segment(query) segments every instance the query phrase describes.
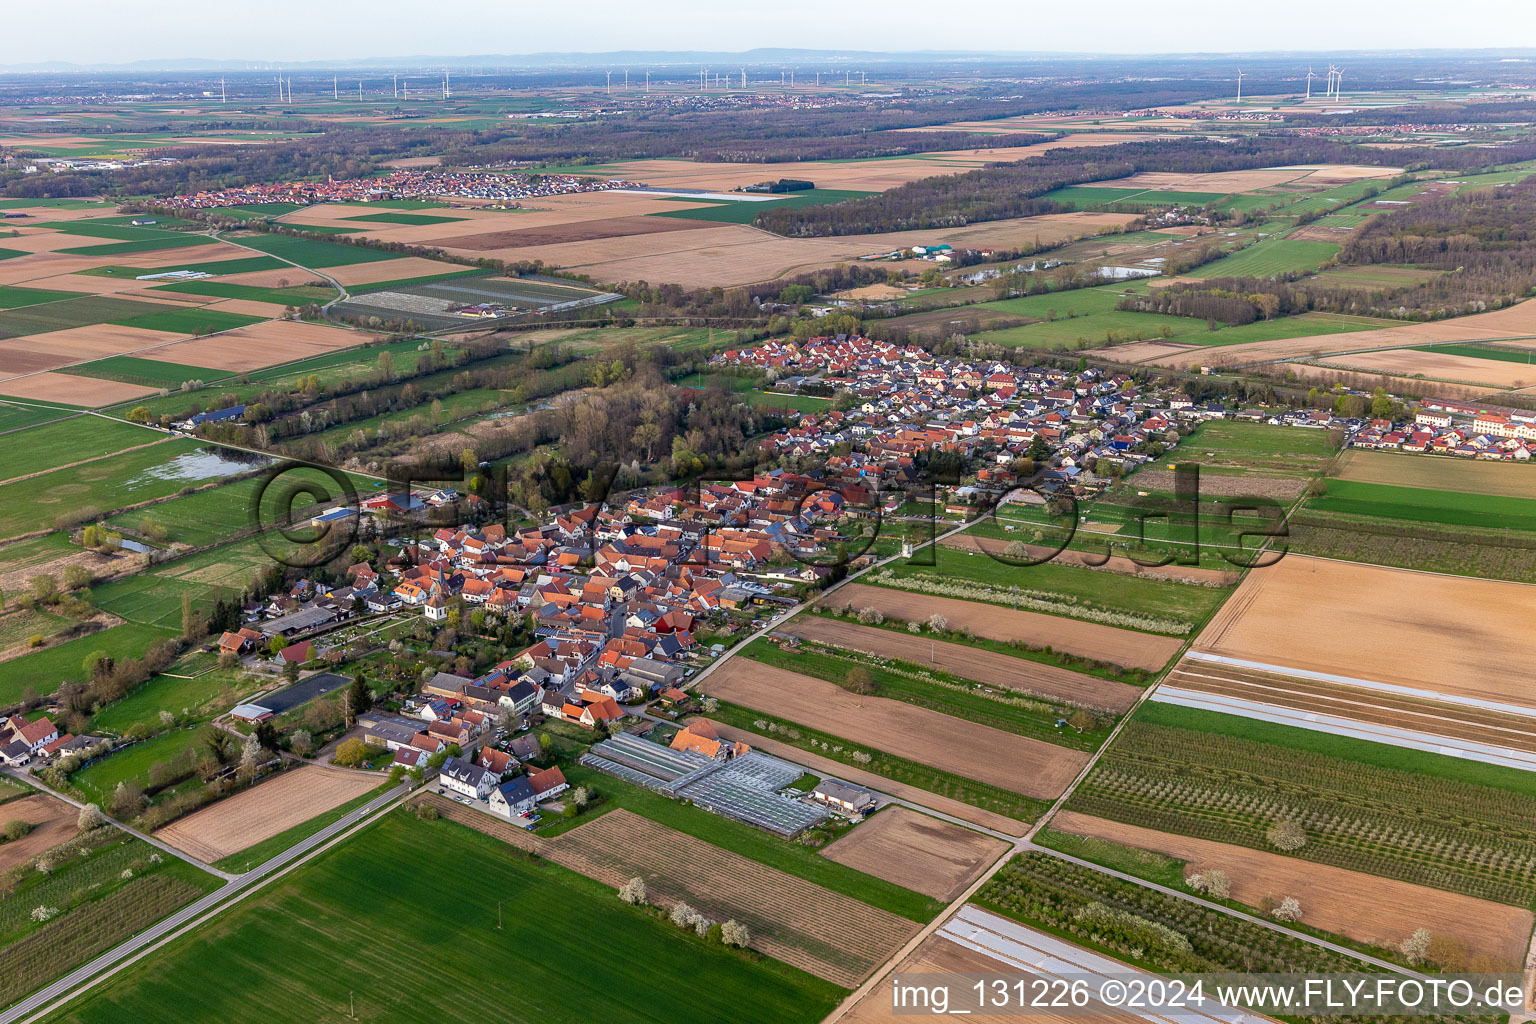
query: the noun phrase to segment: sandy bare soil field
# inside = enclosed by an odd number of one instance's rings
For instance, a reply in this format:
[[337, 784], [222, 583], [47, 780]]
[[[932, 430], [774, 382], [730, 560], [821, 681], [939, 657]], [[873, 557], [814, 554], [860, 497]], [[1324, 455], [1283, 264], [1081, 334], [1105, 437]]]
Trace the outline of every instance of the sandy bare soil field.
[[158, 393], [157, 389], [112, 381], [95, 379], [54, 372], [42, 372], [20, 377], [0, 380], [0, 394], [21, 398], [31, 398], [89, 407], [108, 405]]
[[71, 274], [103, 265], [103, 259], [96, 257], [78, 256], [60, 253], [35, 253], [0, 261], [0, 285], [18, 285], [58, 276]]
[[382, 780], [379, 776], [309, 765], [286, 772], [200, 810], [157, 831], [155, 837], [209, 864], [281, 833], [377, 788]]
[[278, 318], [283, 316], [287, 307], [283, 304], [241, 299], [227, 299], [207, 304], [206, 308], [244, 315], [273, 318]]
[[956, 675], [1034, 695], [1119, 713], [1131, 707], [1142, 693], [1137, 687], [965, 645], [813, 615], [800, 615], [782, 629], [805, 639], [921, 665], [931, 665]]
[[1512, 464], [1358, 449], [1345, 451], [1331, 476], [1361, 482], [1457, 491], [1511, 497], [1536, 498], [1536, 474], [1527, 466]]
[[[1141, 341], [1091, 350], [1091, 354], [1120, 363], [1156, 362], [1198, 351], [1208, 352], [1213, 351], [1210, 347], [1167, 341]], [[1177, 282], [1173, 279], [1152, 282], [1152, 287], [1166, 286]]]
[[[1194, 650], [1266, 664], [1373, 680], [1443, 693], [1536, 706], [1536, 692], [1529, 684], [1530, 665], [1536, 660], [1536, 639], [1527, 626], [1536, 589], [1516, 583], [1443, 576], [1415, 571], [1317, 559], [1292, 553], [1268, 568], [1253, 571], [1195, 641]], [[1423, 614], [1404, 613], [1403, 609], [1424, 609]]]
[[[1090, 569], [1161, 580], [1207, 586], [1229, 586], [1236, 583], [1240, 574], [1235, 570], [1217, 570], [1198, 567], [1173, 565], [1161, 566], [1140, 566], [1123, 555], [1112, 555], [1102, 564], [1095, 564], [1104, 554], [1068, 549], [1053, 553], [1053, 549], [1044, 546], [1025, 543], [1026, 552], [1033, 557], [1051, 556], [1052, 564], [1072, 565]], [[939, 542], [944, 546], [964, 550], [999, 551], [1001, 542], [995, 539], [983, 538], [967, 534], [958, 534]], [[1097, 527], [1108, 527], [1105, 532], [1114, 533], [1113, 525], [1092, 523], [1082, 526], [1085, 531], [1098, 532]]]
[[1208, 869], [1222, 870], [1231, 878], [1233, 899], [1258, 907], [1266, 895], [1297, 897], [1303, 909], [1302, 924], [1380, 946], [1395, 946], [1419, 927], [1460, 940], [1470, 956], [1486, 955], [1500, 961], [1503, 969], [1516, 970], [1522, 965], [1534, 918], [1530, 910], [1253, 849], [1171, 834], [1065, 811], [1052, 818], [1052, 828], [1162, 853], [1188, 862], [1185, 875]]
[[711, 674], [701, 687], [708, 694], [807, 726], [923, 764], [1028, 796], [1047, 799], [1057, 797], [1087, 761], [1087, 754], [884, 698], [853, 695], [832, 683], [738, 658]]
[[895, 951], [919, 928], [916, 923], [662, 825], [618, 807], [558, 837], [547, 839], [435, 795], [424, 798], [437, 806], [443, 816], [522, 848], [616, 889], [637, 875], [645, 880], [649, 902], [665, 908], [682, 899], [714, 921], [736, 919], [748, 925], [754, 949], [840, 985], [851, 988]]
[[0, 378], [146, 349], [173, 343], [182, 335], [161, 331], [107, 324], [96, 324], [0, 341]]
[[808, 770], [823, 776], [829, 776], [900, 798], [1007, 835], [1023, 836], [1029, 827], [1026, 823], [914, 786], [909, 785], [818, 755], [765, 735], [733, 727], [712, 719], [711, 723], [722, 738], [743, 742], [754, 748], [803, 766]]
[[902, 886], [947, 901], [957, 898], [980, 873], [1010, 847], [1004, 842], [900, 806], [889, 806], [819, 852], [824, 857]]
[[517, 247], [557, 245], [572, 242], [594, 241], [636, 235], [694, 231], [716, 227], [716, 222], [675, 218], [626, 216], [595, 220], [574, 221], [566, 224], [452, 236], [435, 240], [436, 244], [451, 250], [483, 251]]
[[6, 871], [74, 836], [76, 832], [77, 811], [72, 807], [53, 797], [42, 794], [33, 794], [8, 801], [0, 806], [0, 824], [15, 820], [26, 821], [34, 826], [32, 831], [22, 839], [0, 844], [0, 871]]
[[873, 607], [888, 616], [910, 621], [923, 621], [935, 613], [944, 615], [952, 628], [965, 628], [975, 635], [1003, 641], [1021, 641], [1038, 646], [1049, 646], [1070, 653], [1154, 671], [1166, 664], [1182, 646], [1179, 640], [1040, 613], [851, 582], [835, 590], [828, 600], [836, 606]]
[[1181, 367], [1196, 365], [1231, 366], [1284, 358], [1440, 343], [1506, 339], [1518, 335], [1536, 334], [1536, 300], [1530, 300], [1501, 310], [1453, 319], [1389, 327], [1350, 333], [1303, 336], [1287, 339], [1239, 344], [1157, 360], [1162, 364]]
[[217, 335], [185, 341], [137, 354], [145, 358], [187, 365], [215, 367], [236, 372], [252, 370], [364, 344], [380, 336], [366, 332], [295, 321], [278, 320], [240, 328]]
[[1355, 372], [1334, 367], [1298, 362], [1289, 362], [1284, 365], [1298, 380], [1318, 383], [1326, 388], [1341, 383], [1348, 387], [1363, 391], [1372, 391], [1379, 386], [1395, 393], [1419, 393], [1427, 391], [1440, 398], [1468, 400], [1507, 393], [1509, 389], [1470, 384], [1435, 383], [1427, 389], [1425, 380], [1378, 373]]
[[1536, 364], [1531, 364], [1440, 353], [1417, 349], [1390, 349], [1381, 351], [1355, 353], [1331, 357], [1320, 361], [1319, 365], [1360, 372], [1381, 373], [1396, 376], [1421, 376], [1432, 379], [1494, 387], [1515, 388], [1536, 384]]
[[1037, 239], [1046, 244], [1096, 234], [1102, 227], [1125, 223], [1129, 214], [1063, 214], [975, 224], [932, 232], [914, 232], [799, 239], [784, 238], [746, 225], [700, 222], [700, 229], [683, 232], [659, 232], [544, 245], [456, 251], [456, 255], [495, 257], [508, 260], [538, 259], [609, 282], [641, 280], [674, 282], [689, 287], [733, 286], [763, 281], [937, 240], [959, 247], [1018, 247]]

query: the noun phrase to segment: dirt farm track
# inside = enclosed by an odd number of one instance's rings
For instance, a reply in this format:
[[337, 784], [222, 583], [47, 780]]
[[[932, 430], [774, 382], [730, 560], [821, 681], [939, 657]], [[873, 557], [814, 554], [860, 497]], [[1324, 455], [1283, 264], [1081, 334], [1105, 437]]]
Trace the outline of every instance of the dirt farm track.
[[1289, 555], [1270, 567], [1252, 572], [1196, 640], [1193, 650], [1266, 664], [1397, 684], [1440, 693], [1536, 706], [1536, 693], [1529, 684], [1530, 667], [1536, 655], [1536, 639], [1529, 630], [1530, 609], [1536, 588], [1515, 583], [1457, 577]]
[[828, 601], [836, 607], [874, 608], [888, 616], [910, 621], [924, 621], [936, 613], [944, 615], [952, 628], [963, 628], [975, 635], [1004, 642], [1019, 641], [1126, 666], [1156, 671], [1164, 666], [1182, 647], [1180, 640], [1034, 612], [1019, 611], [999, 606], [849, 582], [835, 591]]
[[1524, 909], [1258, 850], [1145, 829], [1074, 812], [1060, 812], [1050, 823], [1058, 830], [1151, 850], [1187, 861], [1189, 873], [1207, 868], [1224, 871], [1232, 881], [1232, 898], [1257, 907], [1267, 895], [1296, 897], [1302, 905], [1304, 924], [1380, 946], [1394, 946], [1420, 927], [1461, 940], [1469, 957], [1486, 956], [1501, 962], [1499, 969], [1516, 969], [1523, 961], [1533, 922], [1532, 912]]
[[1032, 797], [1048, 799], [1058, 797], [1087, 761], [1087, 754], [885, 698], [853, 695], [832, 683], [736, 657], [703, 682], [704, 693], [810, 727], [947, 772]]
[[986, 650], [813, 615], [801, 615], [783, 629], [805, 639], [880, 656], [896, 658], [915, 664], [929, 664], [955, 675], [1035, 695], [1119, 713], [1133, 706], [1141, 691], [1136, 687]]
[[372, 775], [310, 765], [294, 769], [187, 816], [156, 832], [155, 837], [209, 864], [276, 835], [377, 788], [382, 779]]

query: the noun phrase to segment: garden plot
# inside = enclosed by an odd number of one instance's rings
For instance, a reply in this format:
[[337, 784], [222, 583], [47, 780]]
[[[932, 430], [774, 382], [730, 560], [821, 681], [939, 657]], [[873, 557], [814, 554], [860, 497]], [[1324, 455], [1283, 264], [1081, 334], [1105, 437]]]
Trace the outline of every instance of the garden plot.
[[984, 869], [1009, 848], [1006, 843], [900, 806], [889, 806], [820, 851], [822, 856], [910, 889], [947, 901], [957, 898]]

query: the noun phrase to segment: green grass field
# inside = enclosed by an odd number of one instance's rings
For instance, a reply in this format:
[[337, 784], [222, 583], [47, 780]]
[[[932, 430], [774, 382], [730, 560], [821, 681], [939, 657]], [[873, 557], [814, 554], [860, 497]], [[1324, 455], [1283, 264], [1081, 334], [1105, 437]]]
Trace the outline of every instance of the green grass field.
[[152, 387], [178, 388], [183, 382], [194, 380], [210, 381], [233, 375], [228, 370], [171, 363], [129, 356], [115, 356], [75, 366], [62, 368], [58, 372], [93, 378], [112, 380]]
[[1339, 245], [1331, 242], [1282, 239], [1259, 241], [1238, 252], [1189, 271], [1188, 276], [1199, 278], [1226, 277], [1271, 277], [1290, 272], [1315, 270], [1338, 254]]
[[201, 443], [183, 438], [72, 468], [57, 470], [0, 486], [0, 539], [51, 527], [60, 515], [89, 507], [109, 510], [175, 493], [180, 487], [197, 484], [198, 480], [176, 479], [165, 473], [166, 463], [176, 455], [196, 451]]
[[183, 334], [203, 335], [221, 332], [265, 322], [264, 318], [231, 313], [223, 311], [197, 308], [179, 308], [112, 321], [115, 325]]
[[[349, 1002], [364, 1019], [379, 1022], [462, 1019], [466, 1007], [492, 1008], [497, 1021], [703, 1024], [818, 1021], [834, 1007], [844, 990], [772, 961], [748, 959], [704, 944], [643, 910], [626, 907], [606, 887], [548, 863], [517, 858], [499, 841], [447, 821], [421, 822], [397, 810], [377, 824], [73, 1003], [56, 1019], [84, 1023], [132, 1019], [240, 1024], [277, 1019], [331, 1020], [348, 1014]], [[454, 899], [442, 899], [441, 878], [474, 878], [475, 884]], [[422, 985], [427, 976], [452, 977], [452, 985]], [[503, 970], [487, 970], [498, 963], [517, 974], [514, 987]]]
[[1233, 420], [1212, 420], [1204, 423], [1180, 443], [1179, 452], [1190, 458], [1205, 457], [1236, 464], [1245, 463], [1267, 467], [1273, 460], [1280, 459], [1295, 463], [1297, 468], [1315, 469], [1337, 452], [1327, 431]]
[[131, 623], [126, 623], [86, 636], [77, 638], [0, 663], [0, 705], [18, 701], [28, 689], [43, 695], [52, 694], [62, 682], [83, 682], [87, 678], [83, 663], [87, 655], [99, 650], [120, 658], [139, 656], [154, 643], [171, 635], [166, 631]]
[[184, 750], [201, 746], [203, 730], [197, 727], [176, 729], [134, 744], [111, 754], [74, 773], [70, 778], [71, 784], [94, 802], [105, 805], [119, 782], [134, 780], [146, 783], [151, 767], [157, 762], [169, 762]]
[[8, 310], [68, 299], [82, 297], [82, 293], [65, 291], [8, 286], [0, 286], [0, 310]]
[[11, 431], [58, 419], [68, 414], [66, 411], [50, 407], [43, 407], [0, 402], [0, 432]]
[[[911, 561], [894, 563], [889, 570], [895, 578], [926, 578], [942, 583], [952, 580], [988, 593], [967, 598], [1011, 606], [1013, 588], [1017, 587], [1024, 599], [1037, 594], [1049, 607], [1038, 607], [1021, 601], [1019, 608], [1101, 621], [1137, 629], [1135, 618], [1145, 616], [1197, 624], [1209, 616], [1228, 594], [1229, 590], [1123, 575], [1054, 562], [1028, 566], [1013, 566], [983, 555], [940, 545], [932, 552], [936, 565], [913, 564], [928, 557], [926, 551], [918, 552]], [[877, 573], [862, 582], [883, 583]], [[1114, 619], [1118, 614], [1132, 617], [1122, 624]]]
[[[172, 675], [157, 675], [122, 698], [99, 711], [91, 719], [91, 730], [103, 730], [122, 734], [138, 723], [154, 729], [160, 729], [159, 712], [164, 709], [178, 715], [186, 711], [194, 714], [214, 700], [232, 680], [230, 672], [214, 671], [196, 677], [184, 678]], [[247, 681], [239, 685], [246, 691], [254, 689], [256, 683]]]
[[1327, 494], [1307, 500], [1307, 509], [1345, 515], [1368, 516], [1412, 522], [1526, 531], [1536, 530], [1536, 499], [1519, 498], [1380, 484], [1329, 478], [1326, 482]]
[[8, 443], [0, 444], [0, 481], [9, 480], [21, 475], [44, 471], [162, 439], [165, 435], [117, 421], [92, 416], [73, 418], [30, 428], [8, 438]]
[[18, 607], [0, 614], [0, 650], [23, 644], [34, 635], [52, 636], [71, 624], [70, 619], [41, 610]]
[[1470, 344], [1442, 344], [1421, 347], [1415, 350], [1465, 357], [1526, 364], [1531, 365], [1536, 353], [1529, 349], [1513, 348], [1502, 348]]
[[400, 259], [399, 254], [358, 246], [345, 245], [274, 234], [256, 234], [233, 239], [243, 246], [255, 249], [305, 267], [323, 268]]

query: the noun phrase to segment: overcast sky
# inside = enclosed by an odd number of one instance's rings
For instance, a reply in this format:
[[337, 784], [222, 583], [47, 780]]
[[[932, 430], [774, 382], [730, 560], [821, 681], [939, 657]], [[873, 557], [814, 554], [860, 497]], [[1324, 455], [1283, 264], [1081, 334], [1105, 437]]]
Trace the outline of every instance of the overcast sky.
[[1219, 3], [1202, 0], [1100, 0], [1089, 3], [973, 0], [953, 6], [918, 0], [786, 0], [761, 5], [732, 0], [585, 0], [573, 4], [525, 0], [366, 0], [259, 0], [236, 4], [159, 0], [125, 5], [119, 0], [0, 0], [1, 65], [36, 62], [117, 63], [144, 59], [317, 60], [416, 55], [444, 56], [639, 49], [739, 51], [760, 47], [881, 50], [951, 49], [1141, 53], [1536, 46], [1536, 14], [1531, 0], [1289, 0], [1265, 3]]

